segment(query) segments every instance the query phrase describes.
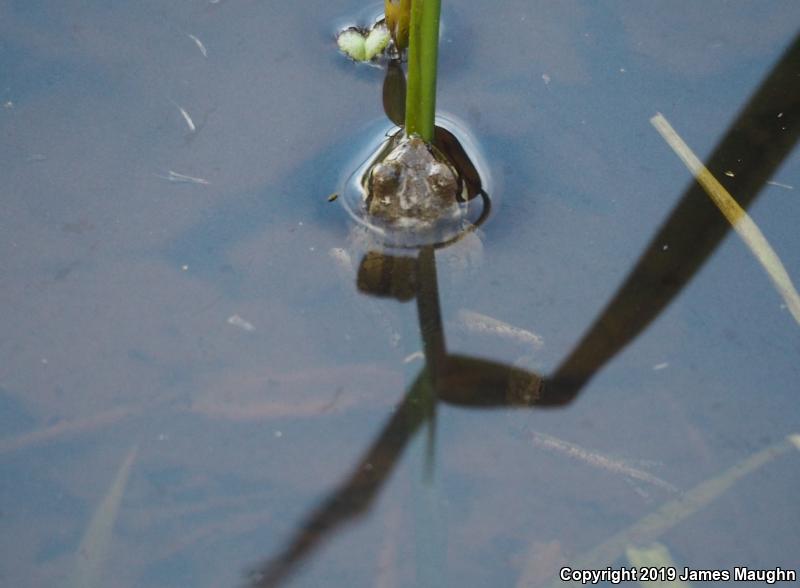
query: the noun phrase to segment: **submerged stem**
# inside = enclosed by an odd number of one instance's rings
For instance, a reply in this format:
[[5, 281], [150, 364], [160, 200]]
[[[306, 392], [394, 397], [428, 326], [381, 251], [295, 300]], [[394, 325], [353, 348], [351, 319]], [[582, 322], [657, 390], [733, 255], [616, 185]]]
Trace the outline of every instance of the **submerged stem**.
[[411, 135], [418, 135], [429, 144], [433, 141], [434, 130], [439, 32], [439, 24], [441, 4], [440, 0], [413, 0], [411, 10], [408, 64], [408, 82], [406, 98], [406, 134]]

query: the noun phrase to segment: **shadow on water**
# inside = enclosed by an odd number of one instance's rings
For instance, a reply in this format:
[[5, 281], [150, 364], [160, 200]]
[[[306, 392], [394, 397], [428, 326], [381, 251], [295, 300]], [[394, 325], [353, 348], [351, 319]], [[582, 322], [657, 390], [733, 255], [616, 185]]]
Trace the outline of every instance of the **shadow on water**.
[[[425, 364], [392, 417], [346, 479], [306, 518], [282, 551], [250, 574], [250, 587], [277, 586], [343, 524], [366, 513], [412, 438], [426, 422], [433, 435], [437, 402], [473, 408], [555, 407], [570, 404], [594, 375], [623, 348], [645, 330], [688, 283], [732, 228], [694, 181], [666, 220], [616, 293], [573, 350], [551, 376], [545, 377], [510, 366], [477, 358], [448, 354], [440, 311], [434, 247], [423, 247], [415, 258], [384, 258], [382, 267], [392, 267], [389, 282], [374, 288], [369, 279], [363, 279], [364, 262], [359, 271], [359, 289], [373, 295], [392, 296], [391, 291], [407, 293], [402, 299], [416, 298], [419, 327], [424, 346]], [[784, 54], [724, 136], [706, 165], [719, 178], [725, 170], [735, 170], [735, 193], [743, 209], [749, 207], [797, 141], [800, 128], [795, 122], [800, 113], [800, 77], [796, 68], [800, 60], [800, 36]], [[387, 84], [400, 85], [396, 70], [390, 69], [384, 89], [384, 102], [387, 114], [392, 120], [401, 120], [397, 104], [387, 97]]]

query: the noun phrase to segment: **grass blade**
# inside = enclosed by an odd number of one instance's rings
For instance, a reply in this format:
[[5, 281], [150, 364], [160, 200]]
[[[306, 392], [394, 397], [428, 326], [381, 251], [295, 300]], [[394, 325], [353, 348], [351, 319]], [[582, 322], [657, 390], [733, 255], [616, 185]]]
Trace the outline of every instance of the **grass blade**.
[[781, 261], [758, 227], [730, 194], [701, 162], [690, 148], [681, 138], [662, 114], [658, 113], [649, 120], [652, 124], [695, 177], [697, 181], [729, 222], [764, 268], [798, 324], [800, 324], [800, 297]]
[[103, 566], [107, 557], [111, 541], [113, 527], [118, 515], [119, 508], [138, 449], [135, 445], [129, 452], [120, 467], [106, 495], [93, 514], [78, 549], [76, 567], [67, 585], [76, 588], [100, 588], [102, 576]]
[[[678, 568], [672, 558], [666, 546], [660, 543], [654, 543], [647, 547], [641, 547], [629, 546], [626, 551], [627, 558], [633, 567], [638, 568], [656, 568], [677, 570]], [[677, 579], [669, 581], [652, 580], [644, 581], [640, 579], [639, 583], [644, 588], [691, 588], [690, 584], [684, 581]]]
[[[601, 569], [612, 564], [624, 554], [629, 545], [639, 545], [651, 543], [664, 533], [708, 505], [733, 486], [737, 482], [793, 448], [800, 449], [800, 435], [795, 434], [752, 455], [715, 477], [701, 483], [680, 497], [668, 502], [629, 527], [612, 536], [569, 565], [574, 569]], [[556, 579], [552, 586], [565, 588], [568, 584]]]

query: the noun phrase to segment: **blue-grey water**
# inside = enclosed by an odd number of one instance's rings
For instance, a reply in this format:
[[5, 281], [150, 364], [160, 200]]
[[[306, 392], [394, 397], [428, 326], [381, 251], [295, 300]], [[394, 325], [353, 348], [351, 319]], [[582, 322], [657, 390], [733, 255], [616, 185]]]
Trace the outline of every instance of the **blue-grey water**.
[[[352, 64], [335, 51], [336, 25], [368, 19], [382, 7], [352, 1], [285, 3], [245, 0], [189, 0], [132, 2], [4, 0], [0, 10], [0, 586], [68, 586], [85, 568], [96, 587], [234, 587], [257, 579], [348, 477], [389, 421], [424, 365], [415, 304], [367, 296], [357, 290], [348, 216], [328, 199], [387, 125], [381, 104], [382, 69]], [[538, 2], [444, 2], [438, 106], [470, 128], [491, 172], [494, 208], [478, 239], [437, 253], [440, 308], [449, 352], [516, 366], [548, 379], [574, 350], [693, 182], [689, 173], [648, 121], [660, 111], [702, 160], [710, 157], [798, 35], [798, 2]], [[758, 261], [731, 231], [651, 323], [590, 374], [572, 401], [559, 407], [472, 409], [439, 402], [433, 443], [422, 426], [384, 473], [370, 503], [351, 493], [335, 508], [365, 507], [353, 517], [333, 523], [280, 581], [290, 586], [547, 586], [594, 547], [679, 496], [569, 452], [572, 446], [648, 472], [684, 492], [791, 434], [799, 432], [800, 328]], [[656, 534], [678, 566], [709, 569], [797, 567], [799, 452], [772, 460], [693, 514]], [[747, 208], [796, 283], [800, 283], [800, 152], [789, 144]], [[90, 522], [132, 447], [139, 449], [100, 547], [91, 543]], [[798, 53], [766, 129], [798, 134]], [[738, 175], [761, 151], [756, 147], [728, 154], [727, 169], [711, 169], [737, 198]], [[476, 312], [540, 336], [543, 345], [469, 323]], [[568, 443], [559, 450], [536, 442], [531, 430]], [[650, 301], [644, 289], [634, 308], [644, 314]], [[602, 566], [631, 565], [623, 553]], [[687, 228], [685, 243], [701, 239]]]

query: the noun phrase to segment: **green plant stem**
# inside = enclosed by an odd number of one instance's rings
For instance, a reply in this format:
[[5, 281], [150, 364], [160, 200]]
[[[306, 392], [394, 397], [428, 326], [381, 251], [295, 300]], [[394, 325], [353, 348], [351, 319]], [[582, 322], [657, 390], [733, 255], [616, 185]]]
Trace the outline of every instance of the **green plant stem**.
[[408, 69], [408, 81], [406, 97], [406, 134], [411, 135], [418, 135], [428, 143], [433, 142], [435, 123], [436, 89], [440, 13], [441, 5], [440, 0], [412, 0], [409, 40]]

